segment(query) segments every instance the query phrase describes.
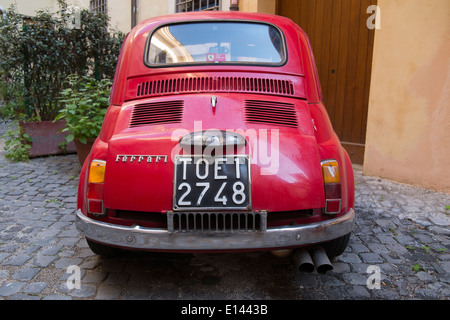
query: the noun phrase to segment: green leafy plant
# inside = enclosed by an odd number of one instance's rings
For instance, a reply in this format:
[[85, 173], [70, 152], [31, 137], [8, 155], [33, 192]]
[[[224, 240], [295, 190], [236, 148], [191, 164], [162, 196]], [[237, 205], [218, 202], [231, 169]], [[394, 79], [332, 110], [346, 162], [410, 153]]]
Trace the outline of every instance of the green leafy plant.
[[70, 132], [66, 137], [67, 143], [77, 138], [81, 143], [86, 144], [90, 138], [96, 138], [99, 134], [106, 111], [109, 105], [109, 96], [112, 83], [110, 80], [104, 79], [99, 81], [94, 78], [85, 76], [80, 78], [76, 75], [70, 75], [67, 79], [67, 88], [61, 91], [60, 95], [62, 99], [63, 107], [54, 120], [64, 119], [66, 122], [66, 126], [61, 132]]
[[420, 247], [421, 249], [428, 253], [430, 253], [430, 247], [425, 245], [424, 245]]
[[22, 120], [26, 118], [25, 113], [25, 92], [23, 84], [19, 81], [15, 82], [10, 81], [6, 81], [2, 75], [0, 69], [0, 117], [7, 120]]
[[32, 141], [29, 135], [22, 132], [20, 126], [19, 127], [16, 121], [9, 125], [9, 128], [6, 133], [1, 137], [5, 139], [4, 151], [7, 151], [5, 157], [17, 162], [20, 161], [29, 161], [29, 152], [31, 148], [30, 142]]
[[32, 17], [20, 15], [13, 5], [8, 9], [4, 18], [0, 20], [0, 93], [5, 101], [5, 106], [2, 110], [2, 115], [7, 115], [9, 119], [20, 120], [36, 119], [41, 120], [53, 120], [62, 106], [58, 96], [68, 75], [75, 74], [80, 76], [93, 75], [97, 80], [113, 78], [116, 64], [124, 34], [109, 28], [109, 17], [103, 13], [97, 13], [84, 9], [80, 11], [80, 27], [75, 28], [67, 23], [73, 16], [64, 0], [58, 0], [59, 11], [52, 13], [45, 11], [37, 11]]
[[414, 264], [416, 265], [413, 265], [410, 267], [412, 271], [417, 272], [422, 271], [426, 271], [426, 270], [423, 266], [419, 264]]

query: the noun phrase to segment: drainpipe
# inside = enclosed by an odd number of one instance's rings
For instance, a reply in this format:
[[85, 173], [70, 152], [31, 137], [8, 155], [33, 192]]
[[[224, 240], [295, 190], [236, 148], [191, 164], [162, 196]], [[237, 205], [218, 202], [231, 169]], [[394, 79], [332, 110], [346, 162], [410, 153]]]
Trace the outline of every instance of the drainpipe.
[[230, 3], [230, 11], [239, 11], [239, 7], [238, 0], [231, 0]]
[[137, 23], [136, 19], [137, 13], [137, 0], [131, 0], [131, 28], [133, 28], [135, 27]]

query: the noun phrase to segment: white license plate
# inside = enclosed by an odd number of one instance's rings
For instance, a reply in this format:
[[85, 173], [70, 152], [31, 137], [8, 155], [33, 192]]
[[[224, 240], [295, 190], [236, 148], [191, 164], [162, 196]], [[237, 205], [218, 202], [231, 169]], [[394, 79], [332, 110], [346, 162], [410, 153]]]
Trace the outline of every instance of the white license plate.
[[173, 206], [174, 210], [251, 210], [250, 167], [249, 157], [245, 155], [229, 155], [216, 157], [188, 156], [176, 156], [175, 168]]

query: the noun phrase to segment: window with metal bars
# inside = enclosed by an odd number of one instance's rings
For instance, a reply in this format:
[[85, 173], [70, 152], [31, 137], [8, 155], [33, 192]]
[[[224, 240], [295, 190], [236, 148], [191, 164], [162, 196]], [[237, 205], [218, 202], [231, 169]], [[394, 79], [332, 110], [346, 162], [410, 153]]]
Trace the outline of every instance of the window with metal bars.
[[176, 12], [188, 12], [192, 11], [213, 10], [220, 10], [220, 0], [176, 0]]
[[103, 13], [107, 13], [107, 0], [90, 0], [90, 11], [92, 12]]

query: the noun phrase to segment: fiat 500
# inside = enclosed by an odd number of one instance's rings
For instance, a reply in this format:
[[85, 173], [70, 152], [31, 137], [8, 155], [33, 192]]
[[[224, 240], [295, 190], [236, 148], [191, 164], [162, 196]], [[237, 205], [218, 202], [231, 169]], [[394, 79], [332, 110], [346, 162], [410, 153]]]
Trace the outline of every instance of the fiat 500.
[[119, 57], [108, 110], [101, 130], [81, 171], [78, 194], [77, 227], [95, 253], [102, 255], [111, 255], [122, 249], [181, 252], [270, 251], [276, 254], [291, 254], [300, 267], [309, 268], [308, 257], [330, 258], [341, 254], [347, 246], [354, 221], [354, 183], [351, 162], [333, 130], [324, 106], [313, 54], [306, 33], [289, 19], [273, 15], [232, 12], [203, 12], [164, 16], [142, 22], [127, 35]]

